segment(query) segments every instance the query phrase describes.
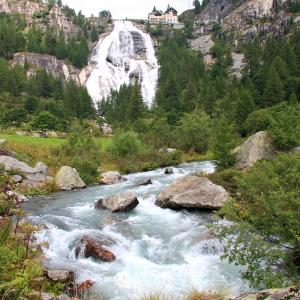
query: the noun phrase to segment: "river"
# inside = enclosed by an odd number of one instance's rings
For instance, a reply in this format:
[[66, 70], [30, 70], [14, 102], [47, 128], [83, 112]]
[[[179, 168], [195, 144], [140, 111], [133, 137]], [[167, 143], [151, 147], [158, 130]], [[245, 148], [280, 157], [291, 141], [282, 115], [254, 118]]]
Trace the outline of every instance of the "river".
[[[92, 291], [106, 300], [129, 299], [138, 299], [142, 296], [157, 293], [180, 296], [184, 295], [193, 289], [202, 290], [221, 290], [233, 296], [248, 290], [247, 284], [240, 277], [239, 268], [221, 261], [222, 247], [209, 233], [205, 225], [217, 220], [213, 213], [189, 211], [175, 211], [157, 207], [154, 203], [156, 195], [172, 182], [178, 178], [197, 172], [214, 172], [214, 165], [210, 162], [194, 162], [174, 167], [174, 175], [164, 175], [164, 169], [128, 175], [126, 182], [109, 186], [94, 186], [78, 191], [57, 193], [46, 197], [32, 199], [24, 205], [25, 210], [30, 213], [29, 219], [34, 223], [46, 225], [46, 229], [42, 230], [38, 235], [38, 242], [47, 241], [50, 246], [43, 249], [50, 268], [68, 269], [76, 271], [78, 283], [88, 279], [96, 282]], [[109, 249], [116, 255], [117, 259], [111, 263], [98, 262], [91, 259], [80, 258], [76, 259], [74, 253], [74, 244], [84, 235], [89, 235], [109, 241]], [[94, 210], [94, 202], [102, 197], [114, 194], [123, 191], [131, 191], [135, 193], [141, 204], [131, 212], [112, 214], [104, 210]], [[154, 184], [146, 186], [137, 186], [138, 181], [151, 178]]]

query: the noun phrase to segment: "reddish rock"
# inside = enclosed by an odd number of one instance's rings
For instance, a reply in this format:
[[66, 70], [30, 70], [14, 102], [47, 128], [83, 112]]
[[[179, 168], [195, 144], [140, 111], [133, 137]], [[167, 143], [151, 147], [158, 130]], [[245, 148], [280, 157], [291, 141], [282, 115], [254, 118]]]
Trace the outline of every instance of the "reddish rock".
[[115, 260], [116, 256], [110, 251], [106, 249], [105, 248], [102, 241], [88, 237], [83, 237], [77, 244], [75, 249], [75, 253], [76, 257], [81, 256], [85, 257], [86, 258], [92, 257], [92, 258], [106, 262], [111, 262]]

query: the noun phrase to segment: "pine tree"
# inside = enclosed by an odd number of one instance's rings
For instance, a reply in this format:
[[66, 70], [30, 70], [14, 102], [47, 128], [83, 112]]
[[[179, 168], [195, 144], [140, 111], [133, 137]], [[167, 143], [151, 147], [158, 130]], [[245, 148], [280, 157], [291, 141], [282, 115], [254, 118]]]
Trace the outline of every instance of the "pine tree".
[[288, 77], [289, 76], [288, 71], [286, 64], [281, 58], [282, 57], [276, 56], [272, 62], [272, 66], [277, 72], [281, 80], [285, 81]]
[[240, 93], [240, 94], [239, 98], [237, 102], [236, 113], [236, 119], [238, 124], [242, 124], [246, 119], [250, 113], [252, 113], [255, 109], [255, 104], [251, 95], [250, 92], [246, 90], [242, 90]]
[[193, 2], [195, 14], [199, 14], [201, 11], [201, 5], [199, 0], [194, 0], [194, 2]]
[[285, 96], [284, 87], [279, 75], [274, 67], [275, 66], [271, 66], [267, 75], [266, 82], [266, 84], [263, 95], [263, 102], [264, 106], [271, 106], [284, 100], [285, 100]]

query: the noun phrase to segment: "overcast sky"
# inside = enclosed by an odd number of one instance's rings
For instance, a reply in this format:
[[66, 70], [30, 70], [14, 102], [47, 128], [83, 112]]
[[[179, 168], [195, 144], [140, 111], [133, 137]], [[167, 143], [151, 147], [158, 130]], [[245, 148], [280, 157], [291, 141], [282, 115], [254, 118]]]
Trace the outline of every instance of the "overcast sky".
[[97, 15], [102, 10], [108, 9], [112, 12], [113, 18], [118, 19], [122, 18], [123, 19], [127, 17], [130, 18], [146, 18], [148, 14], [152, 9], [155, 5], [158, 9], [165, 10], [169, 4], [175, 8], [180, 13], [189, 8], [189, 5], [192, 5], [193, 0], [63, 0], [63, 3], [66, 4], [77, 11], [82, 10], [85, 16], [89, 16], [92, 14]]

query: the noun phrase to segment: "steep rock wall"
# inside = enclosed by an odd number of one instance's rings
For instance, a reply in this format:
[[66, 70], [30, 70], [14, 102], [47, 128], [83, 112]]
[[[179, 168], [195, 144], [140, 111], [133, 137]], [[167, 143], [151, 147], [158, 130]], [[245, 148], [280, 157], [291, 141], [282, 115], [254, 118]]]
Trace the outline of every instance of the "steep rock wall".
[[73, 80], [79, 85], [84, 85], [92, 69], [89, 66], [81, 70], [76, 68], [73, 66], [65, 63], [63, 60], [59, 60], [55, 57], [50, 55], [43, 54], [39, 54], [24, 52], [22, 53], [16, 53], [12, 61], [11, 60], [11, 65], [23, 65], [23, 67], [26, 62], [30, 67], [28, 72], [28, 76], [34, 76], [36, 72], [37, 68], [45, 69], [47, 73], [52, 74], [55, 78], [59, 78], [65, 80], [63, 81], [68, 81]]
[[18, 0], [0, 0], [0, 12], [4, 12], [10, 14], [16, 13], [24, 15], [26, 21], [28, 26], [36, 25], [43, 30], [45, 30], [49, 27], [53, 27], [59, 31], [63, 31], [66, 35], [70, 36], [78, 34], [81, 29], [65, 16], [60, 7], [56, 5], [49, 11], [48, 9], [48, 5], [40, 1]]

